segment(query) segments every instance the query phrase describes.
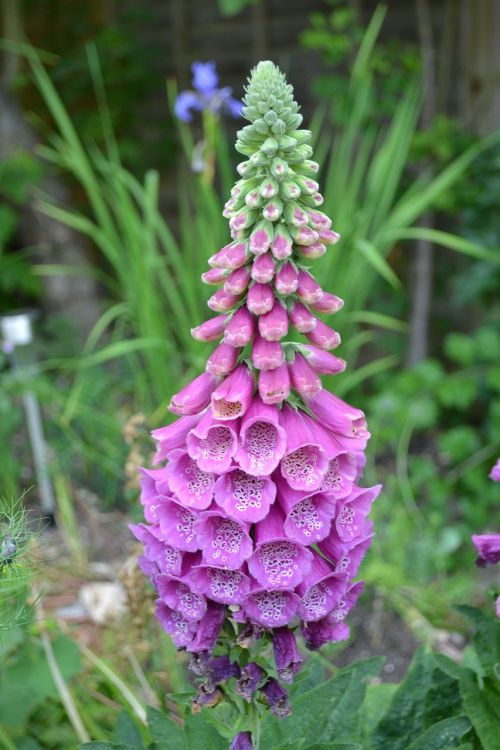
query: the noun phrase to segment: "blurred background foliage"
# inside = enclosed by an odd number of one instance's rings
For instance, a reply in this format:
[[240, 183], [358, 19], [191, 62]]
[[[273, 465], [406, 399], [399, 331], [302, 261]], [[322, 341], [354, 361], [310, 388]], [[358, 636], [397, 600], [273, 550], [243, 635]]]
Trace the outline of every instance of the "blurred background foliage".
[[[21, 398], [28, 388], [42, 405], [52, 481], [56, 489], [58, 531], [42, 531], [38, 543], [45, 561], [38, 587], [59, 591], [71, 569], [82, 584], [97, 577], [96, 561], [110, 565], [104, 577], [113, 578], [133, 547], [127, 537], [126, 518], [139, 519], [135, 465], [152, 460], [148, 431], [166, 421], [169, 396], [202, 367], [208, 348], [190, 338], [189, 329], [207, 316], [200, 276], [210, 255], [228, 241], [228, 230], [220, 211], [235, 177], [234, 133], [240, 124], [208, 113], [188, 124], [175, 120], [172, 107], [178, 90], [189, 86], [192, 60], [215, 59], [221, 79], [240, 98], [244, 74], [261, 57], [268, 56], [287, 70], [314, 136], [326, 211], [344, 239], [314, 266], [323, 286], [346, 300], [336, 319], [349, 369], [329, 382], [333, 390], [366, 410], [372, 434], [367, 478], [384, 482], [384, 492], [374, 512], [378, 536], [362, 571], [368, 585], [364, 615], [373, 619], [384, 607], [412, 639], [441, 644], [444, 632], [466, 631], [450, 608], [452, 602], [485, 602], [485, 586], [472, 569], [471, 533], [494, 531], [499, 492], [486, 476], [500, 449], [500, 226], [497, 219], [500, 194], [499, 86], [491, 67], [500, 63], [493, 50], [498, 21], [489, 2], [481, 3], [482, 26], [469, 9], [458, 15], [454, 2], [391, 3], [388, 8], [369, 2], [336, 0], [310, 3], [232, 0], [155, 3], [60, 3], [55, 0], [8, 0], [3, 6], [0, 111], [0, 314], [22, 307], [40, 308], [35, 349], [39, 365], [35, 376], [10, 366], [8, 354], [0, 352], [0, 493], [10, 510], [23, 491], [35, 515], [38, 499]], [[164, 705], [165, 694], [186, 691], [181, 662], [150, 622], [151, 603], [141, 581], [122, 568], [121, 583], [133, 604], [121, 629], [111, 625], [79, 638], [62, 617], [32, 604], [33, 620], [26, 630], [12, 629], [0, 643], [4, 664], [0, 705], [0, 748], [72, 748], [76, 739], [126, 737], [127, 719], [115, 720], [124, 707], [141, 716], [136, 694], [152, 705]], [[363, 623], [355, 623], [354, 653], [370, 652]], [[24, 684], [27, 670], [36, 676], [37, 692]], [[481, 50], [490, 51], [488, 75], [481, 67]], [[54, 683], [54, 662], [60, 666], [62, 681]], [[478, 38], [474, 23], [493, 36]], [[113, 534], [119, 549], [111, 552]]]

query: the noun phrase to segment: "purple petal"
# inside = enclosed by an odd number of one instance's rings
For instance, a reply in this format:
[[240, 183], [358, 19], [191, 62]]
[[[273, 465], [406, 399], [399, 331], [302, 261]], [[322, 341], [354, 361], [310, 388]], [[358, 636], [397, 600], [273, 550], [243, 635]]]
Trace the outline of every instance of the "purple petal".
[[243, 605], [243, 610], [247, 617], [254, 622], [266, 628], [272, 628], [287, 625], [294, 617], [296, 613], [300, 602], [300, 598], [296, 594], [288, 590], [272, 591], [263, 588], [255, 590], [245, 598]]
[[172, 609], [181, 613], [185, 619], [189, 621], [197, 622], [205, 615], [207, 608], [207, 604], [205, 598], [192, 590], [188, 583], [184, 580], [165, 575], [160, 575], [157, 579], [157, 586], [159, 595], [162, 601]]
[[200, 111], [202, 108], [202, 103], [199, 96], [195, 91], [187, 90], [179, 93], [175, 102], [174, 111], [177, 118], [184, 122], [189, 122], [193, 119], [191, 111]]
[[250, 590], [250, 579], [241, 570], [231, 570], [207, 566], [202, 565], [192, 570], [190, 577], [197, 590], [210, 599], [223, 604], [241, 604], [243, 600]]
[[223, 473], [229, 469], [238, 444], [237, 435], [238, 420], [222, 423], [215, 420], [210, 410], [187, 436], [187, 447], [189, 454], [197, 463], [199, 469], [205, 472]]
[[205, 95], [210, 95], [217, 88], [218, 82], [218, 76], [216, 70], [216, 64], [212, 61], [207, 62], [194, 62], [191, 67], [192, 73], [192, 85], [197, 91]]
[[267, 516], [271, 505], [275, 501], [276, 493], [276, 486], [269, 478], [252, 476], [237, 468], [221, 476], [215, 484], [215, 501], [226, 513], [230, 517], [238, 521], [253, 523], [260, 521]]
[[169, 487], [182, 505], [194, 509], [203, 510], [209, 507], [213, 498], [215, 479], [214, 475], [199, 468], [197, 462], [184, 451], [176, 450], [171, 454], [166, 469]]
[[216, 511], [203, 512], [196, 524], [199, 545], [206, 563], [211, 566], [235, 570], [239, 569], [245, 560], [251, 555], [253, 548], [252, 541], [244, 526]]
[[156, 608], [156, 617], [159, 621], [162, 627], [172, 638], [177, 648], [183, 648], [189, 645], [192, 641], [198, 624], [189, 621], [183, 617], [181, 613], [173, 610], [162, 601], [157, 601]]
[[240, 432], [240, 447], [236, 454], [235, 459], [244, 471], [255, 476], [269, 476], [274, 470], [283, 456], [286, 445], [286, 435], [279, 421], [279, 411], [276, 406], [264, 404], [260, 398], [255, 396], [242, 421]]
[[168, 544], [180, 550], [190, 552], [194, 552], [199, 549], [195, 526], [198, 516], [187, 508], [171, 500], [161, 505], [160, 528]]

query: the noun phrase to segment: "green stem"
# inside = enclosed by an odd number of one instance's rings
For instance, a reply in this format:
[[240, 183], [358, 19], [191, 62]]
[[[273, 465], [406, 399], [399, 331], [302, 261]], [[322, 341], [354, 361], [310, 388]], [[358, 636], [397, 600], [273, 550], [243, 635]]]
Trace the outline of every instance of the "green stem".
[[256, 704], [252, 701], [249, 705], [248, 709], [250, 726], [251, 726], [252, 739], [254, 750], [260, 750], [260, 729], [261, 719], [259, 710]]

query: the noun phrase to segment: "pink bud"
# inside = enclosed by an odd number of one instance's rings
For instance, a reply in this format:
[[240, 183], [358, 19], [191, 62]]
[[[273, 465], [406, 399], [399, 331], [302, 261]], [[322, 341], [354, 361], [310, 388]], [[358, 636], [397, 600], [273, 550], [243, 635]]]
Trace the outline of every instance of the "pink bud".
[[232, 270], [244, 265], [248, 257], [248, 247], [246, 242], [233, 242], [227, 245], [214, 255], [210, 257], [208, 261], [209, 265], [215, 268], [220, 268]]
[[266, 180], [260, 185], [259, 190], [260, 195], [265, 199], [269, 199], [277, 195], [278, 191], [278, 183], [273, 179], [269, 179], [271, 180]]
[[340, 235], [336, 232], [330, 229], [323, 229], [319, 231], [319, 237], [322, 243], [327, 244], [325, 245], [337, 243], [340, 239]]
[[255, 190], [248, 193], [245, 198], [245, 204], [249, 207], [253, 209], [257, 208], [261, 205], [262, 201], [261, 197], [259, 195], [258, 191]]
[[322, 387], [321, 380], [305, 359], [301, 354], [296, 354], [294, 360], [288, 364], [288, 368], [291, 382], [294, 389], [300, 394], [313, 394], [318, 392]]
[[218, 339], [223, 333], [225, 328], [227, 317], [226, 315], [220, 315], [208, 320], [191, 330], [191, 334], [196, 340], [206, 342]]
[[302, 257], [312, 260], [322, 257], [326, 252], [326, 246], [320, 242], [316, 242], [308, 246], [300, 245], [297, 246], [297, 253]]
[[270, 247], [273, 237], [273, 226], [268, 220], [263, 220], [256, 225], [250, 236], [250, 251], [255, 254], [258, 255], [265, 253]]
[[307, 226], [302, 226], [298, 228], [296, 227], [290, 227], [290, 233], [294, 241], [299, 245], [309, 245], [313, 244], [318, 241], [318, 233], [314, 230]]
[[277, 200], [269, 200], [262, 212], [264, 218], [270, 221], [277, 221], [282, 214], [283, 208], [281, 202]]
[[275, 285], [277, 290], [280, 294], [287, 295], [294, 293], [298, 287], [298, 273], [294, 266], [291, 262], [287, 262], [282, 266], [277, 275]]
[[248, 266], [244, 266], [231, 272], [224, 284], [224, 290], [228, 293], [238, 295], [242, 294], [247, 289], [250, 278], [250, 270]]
[[272, 309], [274, 301], [274, 297], [272, 287], [268, 284], [254, 283], [249, 290], [247, 297], [247, 306], [250, 311], [251, 312], [257, 315], [262, 315], [269, 312]]
[[314, 346], [300, 345], [300, 350], [311, 366], [317, 373], [334, 375], [344, 371], [346, 367], [346, 361]]
[[286, 335], [288, 331], [288, 317], [285, 309], [283, 305], [279, 300], [275, 300], [274, 304], [271, 310], [260, 317], [258, 323], [259, 331], [262, 337], [269, 341], [278, 341]]
[[303, 270], [299, 270], [299, 281], [297, 291], [297, 296], [303, 301], [309, 304], [319, 301], [323, 297], [324, 292], [314, 278], [307, 272]]
[[230, 294], [223, 288], [218, 290], [211, 296], [207, 302], [207, 305], [211, 310], [219, 312], [227, 312], [234, 308], [239, 299], [239, 295]]
[[314, 229], [319, 230], [330, 229], [332, 222], [330, 218], [324, 213], [320, 211], [310, 210], [309, 213], [310, 223]]
[[300, 208], [297, 204], [291, 203], [285, 203], [285, 209], [284, 214], [285, 220], [289, 226], [291, 225], [295, 227], [306, 227], [309, 221], [308, 214]]
[[291, 322], [299, 333], [307, 333], [311, 331], [315, 328], [317, 320], [307, 307], [298, 302], [294, 302], [289, 312], [289, 317]]
[[217, 384], [219, 379], [210, 373], [204, 372], [187, 385], [180, 391], [176, 394], [172, 396], [168, 409], [172, 412], [179, 415], [193, 415], [203, 410], [209, 402], [212, 393]]
[[254, 334], [255, 322], [253, 317], [246, 307], [241, 306], [234, 314], [225, 328], [224, 333], [224, 341], [229, 344], [236, 347], [240, 346], [242, 347], [249, 343], [252, 339]]
[[223, 421], [231, 420], [240, 417], [245, 413], [249, 406], [252, 398], [254, 386], [254, 379], [252, 373], [246, 364], [241, 364], [229, 375], [223, 380], [211, 394], [212, 410], [214, 417]]
[[203, 273], [200, 279], [205, 283], [209, 285], [217, 285], [223, 282], [230, 273], [229, 269], [217, 268], [211, 268], [211, 269]]
[[221, 342], [208, 358], [206, 366], [206, 370], [216, 376], [224, 376], [233, 370], [237, 362], [240, 351], [240, 349], [232, 346], [229, 343]]
[[310, 303], [312, 308], [316, 311], [327, 314], [331, 313], [335, 313], [343, 307], [344, 303], [342, 299], [332, 294], [325, 292], [323, 292], [321, 299], [314, 303]]
[[274, 237], [271, 247], [272, 253], [277, 260], [282, 260], [288, 257], [292, 254], [292, 240], [289, 232], [284, 226], [278, 225], [275, 230]]
[[284, 355], [282, 347], [278, 341], [268, 341], [262, 337], [257, 333], [253, 343], [251, 357], [254, 367], [260, 370], [265, 370], [274, 369], [284, 363]]
[[255, 258], [251, 271], [251, 275], [254, 280], [260, 283], [267, 283], [271, 281], [275, 272], [275, 262], [270, 252], [268, 252]]
[[276, 368], [271, 370], [261, 370], [259, 374], [258, 388], [260, 397], [265, 404], [278, 404], [285, 400], [290, 394], [290, 378], [286, 364], [283, 364]]
[[319, 193], [315, 193], [312, 197], [312, 199], [317, 207], [323, 204], [324, 200], [323, 196], [318, 192]]
[[309, 341], [313, 344], [323, 349], [332, 349], [337, 347], [340, 343], [341, 339], [339, 333], [334, 330], [317, 318], [316, 326], [313, 330], [306, 334]]

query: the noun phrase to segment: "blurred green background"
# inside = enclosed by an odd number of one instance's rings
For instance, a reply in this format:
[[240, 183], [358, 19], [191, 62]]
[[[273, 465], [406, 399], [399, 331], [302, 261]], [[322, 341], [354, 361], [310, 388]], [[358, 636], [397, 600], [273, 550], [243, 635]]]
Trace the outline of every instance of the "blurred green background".
[[[6, 514], [23, 493], [33, 519], [42, 516], [22, 401], [25, 392], [35, 392], [42, 409], [50, 479], [55, 491], [57, 529], [42, 529], [34, 543], [42, 557], [36, 586], [46, 592], [47, 620], [40, 616], [0, 644], [9, 667], [0, 679], [22, 682], [23, 663], [38, 664], [43, 685], [43, 635], [53, 627], [66, 676], [80, 674], [75, 700], [94, 739], [105, 736], [127, 694], [97, 663], [103, 654], [144, 692], [143, 673], [152, 673], [153, 692], [183, 685], [179, 664], [149, 622], [150, 603], [125, 561], [134, 549], [125, 523], [140, 516], [135, 466], [152, 460], [148, 431], [170, 420], [166, 407], [172, 393], [201, 370], [210, 347], [192, 340], [188, 329], [208, 317], [205, 302], [211, 292], [199, 282], [209, 256], [229, 240], [221, 210], [237, 174], [233, 139], [242, 122], [207, 112], [183, 123], [172, 112], [177, 92], [190, 87], [192, 61], [215, 61], [222, 85], [240, 99], [249, 69], [260, 59], [272, 59], [287, 73], [314, 139], [325, 209], [344, 239], [313, 267], [322, 286], [346, 300], [334, 323], [344, 339], [338, 353], [348, 361], [347, 371], [328, 384], [337, 392], [365, 410], [372, 434], [366, 479], [385, 483], [374, 513], [377, 537], [362, 571], [369, 586], [359, 613], [353, 616], [354, 639], [339, 660], [374, 652], [392, 654], [392, 672], [398, 679], [416, 642], [423, 641], [452, 652], [463, 645], [462, 627], [450, 607], [454, 602], [484, 603], [489, 580], [472, 569], [471, 533], [498, 530], [498, 489], [487, 476], [500, 450], [500, 63], [500, 16], [495, 1], [398, 0], [385, 7], [370, 1], [230, 0], [157, 0], [72, 3], [59, 0], [3, 0], [1, 21], [0, 108], [0, 315], [25, 307], [38, 310], [32, 353], [38, 368], [13, 367], [9, 351], [0, 352], [0, 491]], [[19, 716], [0, 697], [1, 748], [70, 748], [76, 731], [60, 694], [49, 686], [37, 696], [20, 698]], [[117, 582], [137, 602], [110, 658], [116, 625], [91, 620], [78, 591], [90, 581]]]

